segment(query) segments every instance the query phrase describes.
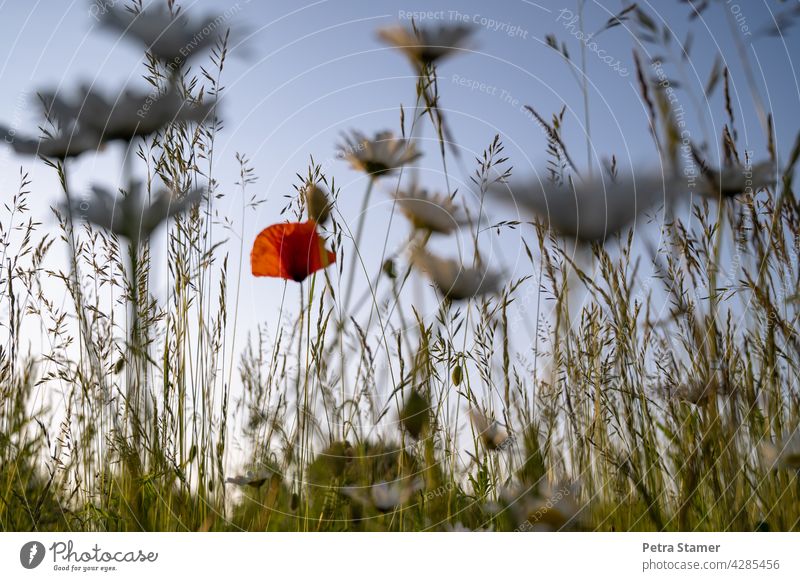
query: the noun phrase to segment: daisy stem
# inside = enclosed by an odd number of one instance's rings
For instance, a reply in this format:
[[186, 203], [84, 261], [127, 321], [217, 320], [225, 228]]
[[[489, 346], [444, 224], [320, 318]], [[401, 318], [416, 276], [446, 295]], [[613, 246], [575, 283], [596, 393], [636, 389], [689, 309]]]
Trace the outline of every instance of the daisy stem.
[[[582, 92], [584, 111], [585, 134], [586, 138], [587, 172], [590, 180], [592, 177], [593, 172], [592, 153], [592, 147], [590, 121], [589, 106], [588, 81], [586, 62], [586, 44], [581, 42], [581, 64], [582, 86]], [[578, 9], [581, 33], [584, 34], [584, 10], [585, 0], [579, 0]]]
[[[67, 219], [66, 224], [68, 231], [68, 245], [70, 268], [70, 280], [71, 292], [76, 311], [79, 329], [78, 337], [79, 341], [79, 352], [82, 353], [84, 346], [88, 355], [90, 374], [93, 370], [104, 398], [103, 407], [108, 406], [114, 429], [118, 434], [122, 434], [117, 413], [113, 408], [111, 393], [106, 383], [105, 375], [91, 335], [91, 330], [84, 311], [84, 303], [80, 279], [78, 259], [78, 246], [74, 228], [73, 201], [70, 191], [66, 164], [66, 160], [57, 166], [59, 177], [65, 198]], [[100, 442], [101, 452], [104, 442]], [[104, 468], [109, 468], [107, 463]]]
[[139, 305], [138, 280], [139, 276], [138, 245], [137, 241], [131, 240], [129, 244], [129, 257], [130, 311], [131, 322], [130, 323], [128, 349], [129, 353], [128, 362], [127, 384], [129, 403], [133, 409], [134, 427], [133, 434], [135, 442], [140, 443], [143, 427], [140, 415], [141, 409], [139, 377], [142, 370], [139, 365], [139, 351], [140, 347], [139, 334]]
[[767, 111], [760, 93], [758, 87], [748, 56], [747, 51], [742, 41], [737, 27], [735, 18], [731, 10], [725, 10], [726, 19], [732, 34], [731, 34], [738, 54], [755, 109], [756, 114], [768, 141], [770, 138], [769, 124]]
[[139, 291], [138, 286], [140, 266], [138, 258], [139, 250], [139, 240], [130, 240], [128, 249], [129, 257], [130, 315], [131, 319], [127, 349], [126, 368], [127, 407], [130, 413], [133, 443], [133, 454], [129, 454], [127, 459], [132, 478], [128, 485], [128, 494], [130, 498], [130, 509], [140, 529], [145, 530], [148, 525], [145, 521], [146, 515], [141, 477], [142, 467], [146, 465], [146, 454], [140, 455], [139, 451], [149, 447], [146, 441], [143, 447], [142, 442], [147, 422], [142, 411], [142, 386], [141, 381], [145, 368], [141, 360], [141, 346], [139, 328]]
[[[365, 228], [366, 218], [373, 189], [376, 180], [374, 176], [370, 176], [364, 196], [358, 223], [354, 240], [354, 251], [360, 258], [360, 246]], [[356, 270], [355, 266], [350, 270], [344, 304], [343, 315], [346, 316], [349, 310], [349, 306], [351, 301], [355, 276]]]

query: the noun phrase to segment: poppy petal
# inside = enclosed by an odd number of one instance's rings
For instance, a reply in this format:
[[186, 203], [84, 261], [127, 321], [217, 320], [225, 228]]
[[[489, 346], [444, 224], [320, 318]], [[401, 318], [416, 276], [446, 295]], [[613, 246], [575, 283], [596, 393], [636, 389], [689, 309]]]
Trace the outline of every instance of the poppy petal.
[[310, 220], [306, 222], [284, 223], [271, 226], [261, 232], [254, 243], [251, 255], [251, 265], [253, 274], [257, 276], [268, 276], [294, 280], [300, 282], [312, 273], [326, 267], [335, 262], [335, 254], [325, 248], [323, 239], [318, 235], [316, 222]]
[[275, 224], [265, 229], [256, 237], [251, 253], [251, 265], [252, 273], [256, 276], [279, 277], [286, 277], [282, 268], [281, 255], [280, 251], [286, 231], [292, 228], [293, 224]]

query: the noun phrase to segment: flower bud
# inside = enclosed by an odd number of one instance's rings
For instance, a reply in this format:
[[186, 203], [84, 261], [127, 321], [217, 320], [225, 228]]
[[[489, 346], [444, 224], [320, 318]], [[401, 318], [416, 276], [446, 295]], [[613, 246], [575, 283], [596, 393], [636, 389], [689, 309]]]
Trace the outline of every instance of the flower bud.
[[329, 201], [328, 196], [322, 188], [316, 185], [312, 185], [305, 188], [304, 194], [307, 212], [309, 218], [320, 224], [325, 222], [330, 218], [331, 205]]

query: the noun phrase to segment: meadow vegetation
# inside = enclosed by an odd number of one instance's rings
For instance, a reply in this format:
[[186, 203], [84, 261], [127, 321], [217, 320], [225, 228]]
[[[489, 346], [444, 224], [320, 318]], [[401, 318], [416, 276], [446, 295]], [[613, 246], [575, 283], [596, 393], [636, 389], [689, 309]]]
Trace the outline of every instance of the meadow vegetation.
[[[358, 221], [350, 225], [339, 211], [340, 190], [329, 170], [314, 162], [297, 170], [296, 190], [256, 242], [240, 237], [245, 221], [264, 218], [256, 168], [240, 153], [237, 184], [216, 182], [215, 138], [225, 128], [215, 103], [224, 97], [224, 72], [231, 36], [218, 25], [198, 43], [206, 24], [188, 19], [154, 50], [149, 28], [171, 22], [180, 8], [171, 0], [160, 10], [135, 2], [107, 8], [105, 26], [120, 32], [144, 9], [150, 18], [125, 39], [142, 41], [149, 92], [134, 96], [122, 112], [100, 95], [42, 95], [44, 136], [28, 140], [14, 135], [14, 149], [43, 158], [64, 188], [52, 204], [55, 228], [36, 220], [29, 208], [35, 186], [22, 168], [17, 192], [2, 192], [0, 233], [0, 531], [423, 531], [428, 530], [783, 531], [800, 529], [800, 338], [798, 334], [800, 263], [800, 205], [792, 186], [800, 139], [784, 151], [775, 150], [771, 112], [753, 111], [768, 137], [764, 152], [744, 151], [728, 99], [722, 133], [702, 143], [684, 140], [668, 88], [690, 104], [730, 90], [728, 69], [716, 66], [703, 92], [663, 80], [686, 65], [690, 50], [639, 7], [625, 9], [607, 23], [603, 34], [627, 33], [679, 56], [655, 67], [637, 50], [636, 76], [662, 170], [619, 169], [612, 151], [605, 167], [581, 167], [576, 154], [584, 145], [563, 142], [564, 110], [542, 114], [531, 97], [531, 129], [547, 143], [538, 179], [518, 176], [499, 136], [488, 135], [483, 155], [456, 163], [458, 130], [446, 116], [436, 68], [470, 42], [476, 32], [463, 25], [390, 27], [379, 37], [406, 55], [418, 78], [392, 132], [347, 134], [339, 146], [341, 158], [369, 176], [365, 192]], [[73, 191], [69, 170], [73, 160], [111, 140], [127, 149], [120, 191]], [[387, 189], [395, 193], [394, 218], [407, 224], [408, 237], [375, 265], [363, 259], [365, 218]], [[468, 164], [471, 192], [427, 190], [412, 168], [423, 153], [416, 141], [423, 125], [434, 133], [444, 176]], [[240, 311], [240, 279], [263, 275], [264, 307], [280, 314], [277, 327], [263, 326], [231, 347], [247, 326]], [[485, 258], [499, 233], [516, 232], [524, 261], [507, 273]], [[588, 97], [580, 65], [553, 35], [546, 50], [558, 50]], [[457, 260], [440, 255], [436, 240], [459, 235], [466, 250]], [[489, 223], [488, 216], [502, 214], [510, 195], [520, 205], [521, 216]], [[241, 215], [225, 216], [222, 208], [239, 207]], [[421, 309], [423, 293], [436, 309]]]

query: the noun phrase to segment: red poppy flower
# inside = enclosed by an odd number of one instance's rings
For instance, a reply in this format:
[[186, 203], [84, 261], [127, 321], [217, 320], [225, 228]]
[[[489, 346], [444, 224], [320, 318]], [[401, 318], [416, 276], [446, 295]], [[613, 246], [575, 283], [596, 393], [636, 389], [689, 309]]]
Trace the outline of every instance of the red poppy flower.
[[255, 276], [277, 277], [301, 282], [312, 273], [326, 267], [335, 262], [335, 254], [325, 248], [324, 241], [318, 234], [316, 221], [274, 224], [265, 229], [256, 237], [251, 254], [251, 263], [252, 271]]

